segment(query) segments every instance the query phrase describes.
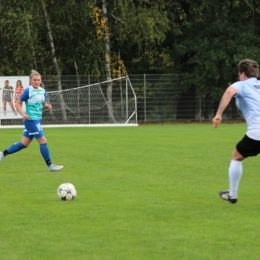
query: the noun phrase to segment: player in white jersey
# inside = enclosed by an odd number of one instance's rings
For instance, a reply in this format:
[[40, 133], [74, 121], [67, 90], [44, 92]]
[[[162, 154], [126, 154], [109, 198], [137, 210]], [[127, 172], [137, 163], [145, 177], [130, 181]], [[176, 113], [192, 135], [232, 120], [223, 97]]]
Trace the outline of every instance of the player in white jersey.
[[[36, 70], [32, 70], [30, 77], [30, 81], [31, 85], [27, 88], [15, 103], [17, 111], [20, 113], [23, 119], [23, 123], [25, 127], [23, 133], [21, 142], [15, 143], [8, 148], [2, 152], [0, 152], [0, 160], [1, 162], [6, 155], [12, 154], [21, 150], [22, 149], [27, 148], [33, 139], [36, 138], [39, 143], [40, 147], [40, 151], [47, 165], [49, 171], [58, 171], [64, 168], [62, 165], [56, 165], [52, 163], [48, 146], [47, 145], [47, 140], [42, 129], [41, 123], [43, 106], [51, 110], [52, 106], [48, 103], [46, 97], [46, 93], [44, 89], [40, 87], [41, 81], [41, 76]], [[26, 105], [26, 111], [24, 112], [22, 108], [23, 101]]]
[[242, 161], [248, 157], [258, 155], [260, 152], [260, 81], [257, 79], [259, 75], [259, 66], [256, 61], [247, 59], [246, 59], [239, 62], [238, 67], [238, 71], [239, 81], [234, 83], [226, 89], [220, 102], [219, 107], [215, 116], [213, 119], [213, 125], [216, 129], [222, 120], [222, 114], [233, 96], [236, 100], [236, 104], [238, 108], [242, 113], [247, 125], [247, 130], [245, 135], [242, 140], [238, 142], [234, 150], [233, 150], [228, 173], [229, 175], [229, 190], [225, 191], [220, 191], [219, 194], [221, 198], [233, 204], [237, 202], [238, 196], [238, 189], [240, 180], [243, 172]]

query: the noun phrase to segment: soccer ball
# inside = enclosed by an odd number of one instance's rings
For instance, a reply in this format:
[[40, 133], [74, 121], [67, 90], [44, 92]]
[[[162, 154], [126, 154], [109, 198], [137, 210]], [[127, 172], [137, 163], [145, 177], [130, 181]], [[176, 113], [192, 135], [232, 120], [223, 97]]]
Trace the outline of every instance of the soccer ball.
[[69, 183], [64, 183], [60, 185], [57, 190], [58, 197], [62, 200], [72, 200], [76, 197], [77, 193], [77, 192], [73, 184]]

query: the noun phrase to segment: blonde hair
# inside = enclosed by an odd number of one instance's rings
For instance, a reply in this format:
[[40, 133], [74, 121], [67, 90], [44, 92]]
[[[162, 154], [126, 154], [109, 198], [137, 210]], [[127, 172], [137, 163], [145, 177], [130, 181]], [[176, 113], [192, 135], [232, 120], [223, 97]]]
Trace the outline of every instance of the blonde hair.
[[39, 73], [35, 70], [31, 70], [31, 73], [29, 77], [30, 77], [31, 80], [33, 76], [40, 76], [41, 77], [40, 73]]

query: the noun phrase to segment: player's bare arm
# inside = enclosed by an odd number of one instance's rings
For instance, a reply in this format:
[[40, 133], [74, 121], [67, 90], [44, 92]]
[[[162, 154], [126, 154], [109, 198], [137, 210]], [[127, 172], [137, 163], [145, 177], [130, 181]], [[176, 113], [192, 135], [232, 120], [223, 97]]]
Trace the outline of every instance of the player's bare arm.
[[231, 86], [227, 88], [222, 97], [216, 114], [212, 121], [213, 121], [213, 126], [216, 128], [221, 123], [222, 119], [222, 115], [224, 111], [228, 105], [231, 99], [235, 94], [236, 96], [237, 90], [233, 87]]
[[29, 118], [30, 117], [26, 114], [24, 112], [22, 108], [22, 103], [24, 102], [18, 99], [15, 103], [15, 106], [17, 110], [20, 114], [24, 120], [28, 120]]

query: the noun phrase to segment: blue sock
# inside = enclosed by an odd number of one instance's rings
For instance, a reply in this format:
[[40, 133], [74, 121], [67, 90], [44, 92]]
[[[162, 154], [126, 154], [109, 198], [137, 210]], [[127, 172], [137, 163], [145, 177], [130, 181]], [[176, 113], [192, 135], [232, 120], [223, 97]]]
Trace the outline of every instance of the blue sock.
[[52, 164], [52, 163], [50, 159], [50, 154], [49, 149], [47, 145], [47, 143], [43, 144], [40, 144], [40, 151], [45, 161], [48, 166]]
[[26, 148], [27, 147], [20, 142], [16, 143], [15, 143], [8, 148], [4, 151], [4, 155], [7, 156], [8, 154], [12, 154], [21, 150], [22, 149]]

